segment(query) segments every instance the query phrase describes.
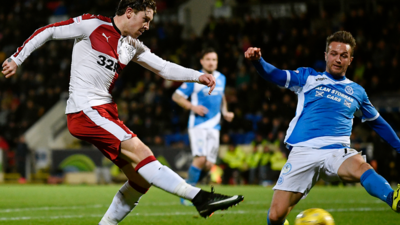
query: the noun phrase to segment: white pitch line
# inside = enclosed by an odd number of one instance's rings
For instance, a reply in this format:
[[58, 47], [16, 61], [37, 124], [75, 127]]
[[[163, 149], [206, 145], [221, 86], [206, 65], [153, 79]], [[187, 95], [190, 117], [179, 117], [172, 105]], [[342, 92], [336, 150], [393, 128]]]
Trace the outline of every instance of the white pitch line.
[[93, 214], [89, 215], [72, 215], [54, 216], [48, 216], [30, 217], [9, 217], [11, 218], [4, 217], [0, 217], [0, 221], [8, 221], [25, 220], [30, 220], [47, 219], [66, 219], [77, 218], [98, 217], [100, 218], [104, 215], [98, 215]]
[[[0, 209], [0, 213], [9, 213], [27, 211], [45, 211], [68, 210], [76, 210], [94, 208], [105, 208], [109, 206], [110, 205], [103, 205], [97, 204], [97, 205], [75, 206], [63, 206], [45, 207], [41, 207], [19, 208], [14, 208]], [[374, 200], [370, 201], [366, 200], [362, 201], [351, 200], [347, 201], [342, 201], [338, 200], [336, 201], [303, 201], [304, 204], [319, 203], [329, 204], [342, 203], [346, 204], [347, 203], [371, 204], [382, 204], [383, 202], [379, 200]], [[180, 205], [180, 203], [178, 202], [162, 202], [158, 203], [141, 203], [138, 205], [143, 206], [167, 206]], [[267, 201], [245, 201], [241, 204], [250, 205], [267, 205], [271, 202]]]
[[107, 207], [104, 205], [88, 205], [86, 206], [79, 206], [55, 207], [41, 207], [23, 208], [14, 208], [4, 209], [0, 209], [0, 213], [8, 213], [26, 211], [42, 211], [61, 210], [68, 210], [81, 209], [92, 208], [96, 208]]
[[[54, 220], [61, 219], [65, 219], [95, 217], [100, 218], [104, 215], [96, 214], [90, 214], [88, 215], [72, 215], [52, 216], [48, 216], [26, 217], [0, 217], [0, 221], [8, 221], [27, 220], [50, 219]], [[378, 211], [389, 211], [388, 207], [374, 208], [369, 208], [363, 207], [365, 208], [348, 208], [330, 209], [326, 209], [327, 211], [332, 212], [341, 212], [348, 211], [355, 212]], [[191, 215], [195, 214], [194, 210], [193, 212], [183, 212], [161, 213], [132, 213], [128, 216], [178, 216]], [[267, 213], [267, 210], [260, 210], [256, 211], [252, 210], [246, 211], [248, 210], [234, 210], [232, 211], [216, 212], [216, 214], [260, 214]], [[299, 212], [302, 210], [294, 210], [291, 212]]]

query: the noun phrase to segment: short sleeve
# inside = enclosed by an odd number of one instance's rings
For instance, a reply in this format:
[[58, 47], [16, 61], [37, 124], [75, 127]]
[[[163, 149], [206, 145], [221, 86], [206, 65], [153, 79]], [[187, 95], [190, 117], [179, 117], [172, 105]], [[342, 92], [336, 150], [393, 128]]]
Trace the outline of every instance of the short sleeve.
[[360, 112], [362, 113], [358, 116], [360, 116], [362, 120], [362, 122], [368, 121], [372, 121], [378, 118], [379, 117], [379, 113], [371, 103], [367, 95], [364, 90], [363, 97], [363, 99], [361, 103]]
[[187, 99], [192, 93], [194, 89], [194, 84], [196, 83], [190, 83], [184, 82], [175, 92], [180, 95], [186, 98]]

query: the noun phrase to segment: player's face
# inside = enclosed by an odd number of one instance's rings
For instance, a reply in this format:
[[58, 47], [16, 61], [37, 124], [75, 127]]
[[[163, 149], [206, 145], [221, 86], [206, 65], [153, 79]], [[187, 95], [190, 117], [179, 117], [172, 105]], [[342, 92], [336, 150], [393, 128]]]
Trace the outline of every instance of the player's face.
[[127, 13], [128, 19], [129, 17], [128, 24], [128, 35], [134, 38], [138, 38], [139, 36], [143, 34], [144, 31], [149, 30], [150, 22], [153, 20], [154, 12], [152, 9], [148, 8], [147, 7], [145, 11], [140, 11], [136, 13], [133, 10]]
[[349, 44], [347, 44], [339, 42], [331, 42], [329, 46], [328, 47], [328, 52], [325, 52], [326, 67], [326, 71], [335, 76], [345, 76], [346, 71], [348, 67], [351, 63], [353, 59], [353, 57], [351, 57], [351, 48]]
[[218, 65], [218, 57], [216, 53], [215, 52], [211, 52], [204, 55], [204, 56], [200, 61], [201, 64], [203, 69], [206, 72], [210, 74], [216, 70]]

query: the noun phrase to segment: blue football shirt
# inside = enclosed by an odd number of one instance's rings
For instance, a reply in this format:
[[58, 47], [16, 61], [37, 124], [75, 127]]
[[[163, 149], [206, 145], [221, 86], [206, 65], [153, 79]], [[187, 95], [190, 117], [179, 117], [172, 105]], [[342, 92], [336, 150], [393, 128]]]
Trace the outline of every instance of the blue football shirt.
[[350, 138], [353, 122], [354, 114], [359, 115], [363, 121], [371, 121], [378, 118], [379, 114], [370, 102], [365, 91], [361, 86], [345, 77], [337, 79], [327, 72], [317, 72], [311, 68], [298, 68], [296, 71], [286, 70], [287, 77], [285, 87], [295, 92], [298, 96], [298, 102], [295, 116], [290, 123], [284, 142], [291, 146], [303, 146], [323, 149], [340, 148], [350, 147]]
[[209, 128], [216, 129], [220, 130], [221, 110], [222, 97], [224, 96], [224, 92], [226, 81], [226, 79], [224, 75], [217, 71], [214, 71], [213, 74], [216, 80], [216, 86], [210, 96], [208, 93], [210, 88], [202, 84], [185, 82], [175, 92], [186, 98], [191, 98], [191, 103], [194, 105], [201, 105], [207, 108], [208, 112], [205, 116], [201, 116], [196, 114], [191, 110], [188, 123], [188, 128]]

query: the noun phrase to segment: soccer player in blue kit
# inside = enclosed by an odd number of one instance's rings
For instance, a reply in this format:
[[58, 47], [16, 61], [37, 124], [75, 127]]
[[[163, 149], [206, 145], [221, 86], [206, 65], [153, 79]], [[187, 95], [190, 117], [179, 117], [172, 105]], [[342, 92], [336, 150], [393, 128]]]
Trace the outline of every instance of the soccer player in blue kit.
[[358, 152], [350, 147], [350, 137], [354, 115], [360, 117], [400, 154], [400, 140], [388, 123], [384, 120], [370, 102], [365, 91], [361, 86], [345, 77], [345, 73], [353, 58], [353, 52], [357, 42], [350, 33], [345, 31], [338, 31], [327, 38], [325, 55], [326, 67], [326, 72], [317, 72], [311, 68], [303, 67], [293, 70], [281, 70], [266, 62], [261, 56], [261, 48], [250, 47], [245, 53], [245, 57], [251, 60], [259, 74], [268, 81], [291, 90], [298, 95], [298, 102], [295, 116], [290, 123], [284, 141], [291, 150], [287, 163], [282, 169], [277, 184], [273, 187], [274, 192], [267, 218], [268, 225], [280, 225], [284, 223], [287, 215], [301, 199], [307, 195], [315, 183], [321, 178], [328, 181], [360, 182], [369, 194], [380, 199], [385, 202], [396, 212], [400, 212], [399, 196], [400, 186], [394, 191], [383, 177], [377, 174]]
[[[227, 122], [231, 122], [235, 113], [227, 111], [227, 103], [224, 94], [226, 80], [225, 76], [216, 70], [218, 65], [218, 56], [215, 50], [210, 47], [202, 51], [200, 62], [202, 66], [201, 72], [206, 72], [213, 75], [216, 80], [216, 87], [210, 96], [207, 92], [207, 86], [197, 83], [184, 82], [173, 94], [172, 99], [183, 108], [190, 110], [190, 114], [188, 124], [188, 130], [193, 158], [193, 162], [188, 171], [188, 175], [187, 182], [194, 186], [203, 178], [207, 175], [212, 167], [216, 163], [219, 147], [220, 127], [221, 114]], [[182, 205], [191, 205], [191, 202], [181, 198]], [[191, 96], [191, 101], [187, 100]]]

